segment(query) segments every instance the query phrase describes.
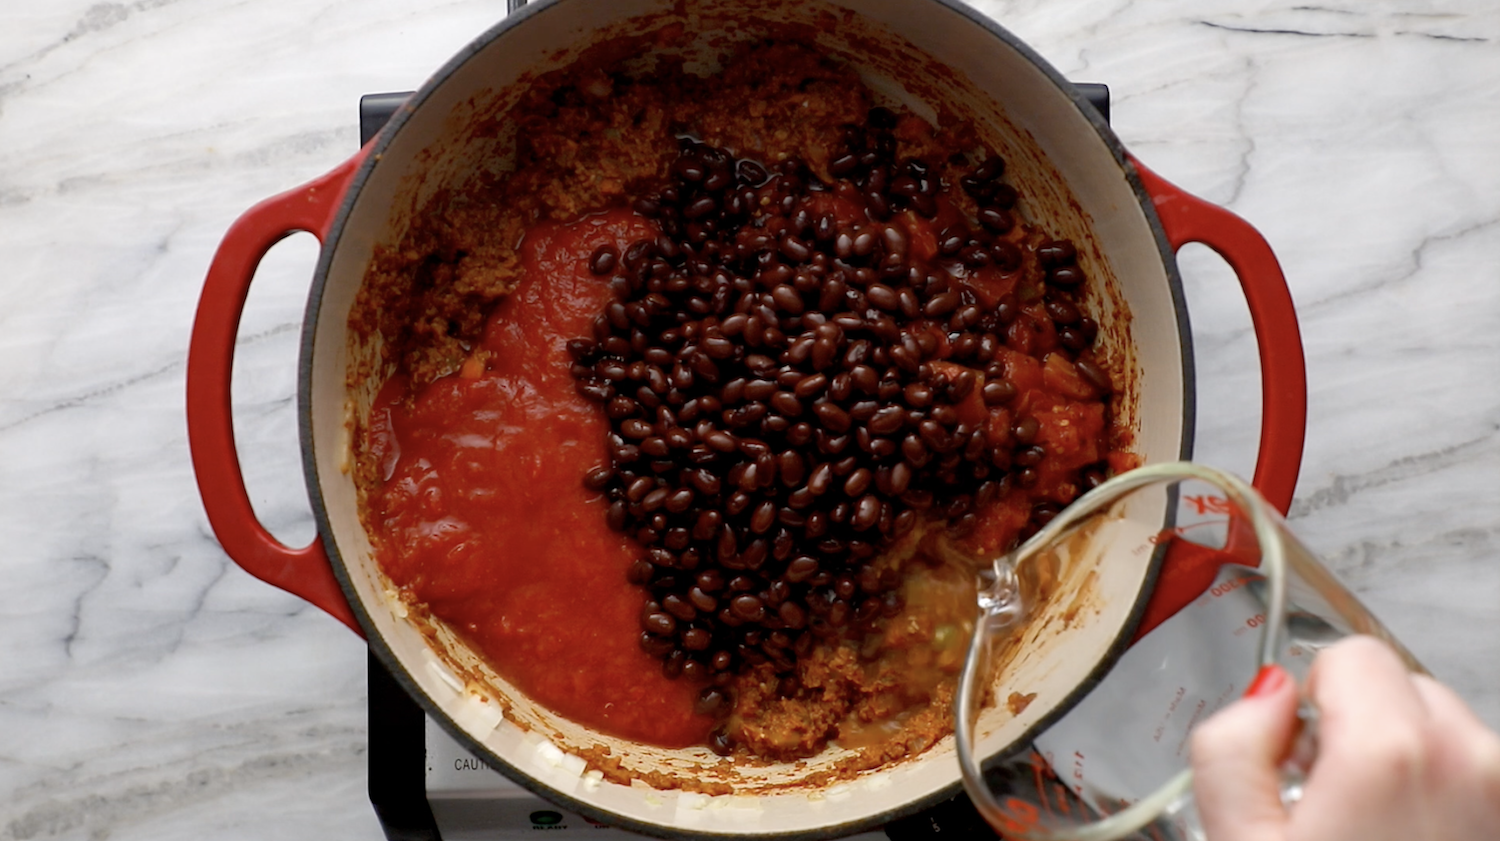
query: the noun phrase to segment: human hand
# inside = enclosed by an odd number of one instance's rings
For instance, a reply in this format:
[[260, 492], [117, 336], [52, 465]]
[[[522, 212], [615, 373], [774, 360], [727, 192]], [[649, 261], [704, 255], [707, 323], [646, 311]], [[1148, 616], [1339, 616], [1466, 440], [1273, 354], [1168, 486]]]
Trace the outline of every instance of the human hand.
[[1244, 697], [1197, 726], [1190, 747], [1197, 808], [1209, 841], [1465, 841], [1500, 838], [1500, 738], [1480, 721], [1454, 692], [1428, 676], [1410, 673], [1389, 647], [1369, 636], [1347, 637], [1319, 653], [1307, 677], [1306, 694], [1318, 711], [1318, 751], [1304, 785], [1300, 801], [1288, 807], [1281, 802], [1279, 766], [1289, 754], [1296, 732], [1297, 686], [1279, 665], [1264, 668]]

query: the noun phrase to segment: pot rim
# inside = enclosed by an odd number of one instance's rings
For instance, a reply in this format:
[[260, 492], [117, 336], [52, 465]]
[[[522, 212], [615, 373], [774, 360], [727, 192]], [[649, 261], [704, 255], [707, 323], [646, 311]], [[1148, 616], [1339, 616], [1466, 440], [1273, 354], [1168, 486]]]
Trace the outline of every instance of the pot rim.
[[[401, 687], [448, 734], [510, 780], [546, 800], [612, 827], [663, 838], [783, 839], [787, 841], [810, 841], [847, 835], [923, 811], [962, 793], [962, 781], [955, 761], [951, 783], [931, 793], [843, 823], [823, 825], [815, 829], [753, 833], [722, 833], [640, 821], [551, 788], [475, 739], [421, 688], [378, 630], [359, 595], [337, 540], [323, 540], [334, 574], [376, 657]], [[396, 136], [433, 93], [461, 67], [510, 30], [537, 16], [568, 6], [572, 0], [532, 0], [471, 41], [424, 82], [371, 141], [370, 150], [350, 180], [320, 251], [304, 314], [298, 366], [298, 426], [308, 497], [320, 538], [334, 534], [318, 473], [312, 415], [312, 373], [317, 322], [332, 262], [358, 196]], [[1081, 112], [1119, 165], [1140, 206], [1161, 257], [1176, 320], [1183, 387], [1183, 399], [1178, 460], [1190, 460], [1195, 436], [1196, 402], [1194, 355], [1186, 300], [1175, 257], [1151, 197], [1117, 135], [1082, 93], [1046, 60], [1005, 27], [960, 0], [914, 0], [932, 3], [961, 16], [1031, 62]], [[1117, 636], [1093, 670], [1049, 712], [1014, 740], [1009, 751], [989, 758], [986, 765], [1026, 748], [1035, 738], [1067, 714], [1106, 677], [1131, 643], [1157, 581], [1165, 551], [1161, 546], [1152, 555], [1143, 584]], [[1175, 525], [1175, 505], [1168, 504], [1166, 526]]]

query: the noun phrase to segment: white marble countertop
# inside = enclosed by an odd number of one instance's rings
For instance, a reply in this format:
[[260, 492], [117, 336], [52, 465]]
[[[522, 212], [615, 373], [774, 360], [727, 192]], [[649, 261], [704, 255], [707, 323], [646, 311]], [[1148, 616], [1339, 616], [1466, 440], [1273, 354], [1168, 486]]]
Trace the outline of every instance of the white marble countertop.
[[[381, 831], [366, 797], [365, 648], [334, 619], [245, 575], [224, 556], [206, 524], [187, 455], [183, 410], [185, 348], [204, 271], [227, 225], [252, 203], [327, 171], [357, 147], [356, 102], [363, 93], [411, 89], [505, 13], [500, 0], [367, 0], [6, 0], [0, 34], [0, 576], [0, 839], [377, 838]], [[1073, 79], [1111, 85], [1116, 129], [1131, 150], [1166, 178], [1245, 217], [1269, 239], [1286, 270], [1302, 324], [1310, 386], [1309, 437], [1290, 523], [1442, 679], [1452, 684], [1492, 726], [1500, 724], [1500, 14], [1490, 0], [1336, 0], [1316, 6], [1275, 0], [994, 1], [978, 3]], [[234, 389], [239, 438], [256, 507], [278, 536], [300, 545], [314, 536], [296, 443], [295, 365], [302, 310], [317, 243], [301, 234], [273, 250], [253, 287], [241, 334]], [[1195, 246], [1181, 256], [1199, 356], [1199, 460], [1248, 473], [1259, 427], [1255, 347], [1237, 285], [1218, 258]]]

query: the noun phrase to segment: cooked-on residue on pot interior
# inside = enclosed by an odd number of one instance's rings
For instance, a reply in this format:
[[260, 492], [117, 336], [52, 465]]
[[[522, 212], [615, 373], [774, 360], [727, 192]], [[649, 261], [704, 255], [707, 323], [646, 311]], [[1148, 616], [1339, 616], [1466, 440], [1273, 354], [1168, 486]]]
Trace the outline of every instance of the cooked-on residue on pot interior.
[[516, 171], [440, 195], [399, 246], [378, 254], [352, 318], [359, 334], [382, 333], [395, 368], [359, 437], [358, 470], [365, 520], [382, 567], [409, 600], [459, 632], [497, 671], [547, 708], [601, 731], [666, 747], [707, 745], [720, 754], [783, 761], [813, 756], [832, 742], [859, 753], [856, 769], [919, 753], [951, 730], [951, 699], [975, 613], [975, 571], [926, 546], [943, 539], [983, 561], [1033, 531], [1127, 456], [1111, 450], [1109, 367], [1091, 349], [1098, 327], [1085, 310], [1084, 275], [1070, 241], [1052, 239], [966, 124], [933, 126], [912, 113], [878, 105], [852, 70], [793, 42], [745, 46], [709, 79], [664, 64], [644, 77], [593, 63], [539, 81], [508, 118], [520, 122]]

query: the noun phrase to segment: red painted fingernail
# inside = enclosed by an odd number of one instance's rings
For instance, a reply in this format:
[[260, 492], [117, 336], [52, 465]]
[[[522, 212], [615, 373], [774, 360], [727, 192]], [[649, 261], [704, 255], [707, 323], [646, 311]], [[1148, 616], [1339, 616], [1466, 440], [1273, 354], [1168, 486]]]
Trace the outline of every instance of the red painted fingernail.
[[1260, 697], [1272, 694], [1281, 689], [1289, 679], [1287, 671], [1278, 664], [1270, 664], [1262, 667], [1244, 693], [1244, 697]]

